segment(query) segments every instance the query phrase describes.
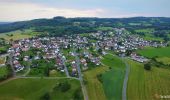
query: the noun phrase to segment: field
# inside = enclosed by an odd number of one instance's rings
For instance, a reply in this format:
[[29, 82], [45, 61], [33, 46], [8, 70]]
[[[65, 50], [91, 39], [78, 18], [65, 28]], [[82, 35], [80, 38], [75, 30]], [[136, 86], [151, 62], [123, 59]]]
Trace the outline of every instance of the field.
[[136, 51], [141, 55], [149, 58], [156, 57], [170, 57], [170, 53], [169, 50], [170, 52], [170, 47], [154, 48], [150, 47], [149, 47], [147, 48], [146, 48], [142, 50], [141, 50]]
[[2, 66], [4, 67], [0, 67], [0, 79], [6, 77], [7, 77], [8, 73], [8, 70], [6, 66]]
[[0, 57], [0, 64], [4, 64], [5, 62], [6, 57]]
[[89, 100], [106, 100], [106, 97], [104, 92], [102, 83], [97, 79], [97, 75], [100, 74], [104, 73], [107, 69], [108, 71], [108, 68], [103, 66], [99, 66], [101, 67], [97, 67], [90, 70], [86, 71], [82, 74], [84, 74], [84, 79], [87, 81], [86, 86], [88, 94]]
[[[160, 100], [160, 95], [169, 95], [170, 93], [170, 86], [169, 88], [170, 80], [169, 81], [170, 74], [170, 70], [168, 69], [158, 68], [153, 66], [151, 71], [148, 71], [144, 70], [143, 65], [143, 64], [129, 60], [127, 60], [130, 66], [130, 71], [128, 83], [127, 94], [128, 100]], [[165, 100], [164, 98], [163, 100]]]
[[102, 74], [103, 85], [106, 96], [108, 100], [121, 100], [122, 96], [122, 88], [124, 79], [125, 71], [125, 65], [122, 61], [121, 59], [116, 56], [111, 55], [109, 54], [110, 55], [105, 55], [103, 60], [102, 61], [103, 64], [109, 67], [110, 70]]
[[64, 92], [58, 91], [54, 91], [53, 88], [57, 83], [61, 82], [67, 79], [18, 79], [11, 81], [5, 84], [2, 84], [0, 87], [0, 100], [39, 100], [41, 96], [48, 92], [50, 93], [51, 100], [69, 100], [73, 99], [75, 91], [78, 89], [80, 89], [80, 85], [79, 81], [75, 80], [68, 79], [69, 83], [71, 84], [71, 88], [68, 91]]
[[159, 57], [161, 58], [156, 58], [157, 62], [161, 62], [166, 65], [170, 65], [170, 57]]
[[10, 39], [15, 40], [17, 40], [25, 38], [30, 38], [36, 35], [37, 33], [38, 35], [38, 33], [31, 31], [33, 30], [27, 29], [29, 30], [19, 31], [20, 30], [16, 31], [4, 33], [2, 33], [1, 32], [0, 37], [5, 39], [6, 40], [10, 41]]

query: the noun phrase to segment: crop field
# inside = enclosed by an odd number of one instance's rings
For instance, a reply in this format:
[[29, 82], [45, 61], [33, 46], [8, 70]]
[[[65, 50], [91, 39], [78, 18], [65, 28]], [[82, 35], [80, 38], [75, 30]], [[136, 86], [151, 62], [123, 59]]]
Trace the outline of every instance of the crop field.
[[170, 47], [154, 48], [150, 47], [148, 48], [146, 48], [142, 50], [141, 50], [136, 51], [141, 55], [149, 58], [156, 57], [170, 57]]
[[169, 88], [170, 80], [169, 81], [170, 74], [170, 70], [168, 69], [153, 67], [152, 67], [151, 71], [147, 71], [145, 69], [144, 71], [143, 64], [130, 60], [127, 60], [130, 66], [130, 72], [129, 77], [127, 90], [127, 94], [128, 100], [160, 100], [160, 95], [166, 95], [170, 94], [170, 86]]
[[1, 84], [0, 87], [0, 100], [40, 100], [40, 99], [45, 93], [49, 93], [50, 97], [50, 100], [70, 100], [74, 99], [74, 94], [77, 89], [80, 89], [80, 85], [79, 81], [75, 80], [67, 79], [71, 85], [71, 87], [68, 91], [64, 92], [63, 92], [56, 90], [54, 91], [53, 89], [58, 83], [63, 81], [66, 80], [66, 79], [14, 79], [16, 80], [9, 81], [9, 82], [5, 84]]
[[121, 59], [116, 56], [115, 56], [108, 54], [109, 55], [105, 55], [103, 60], [102, 61], [103, 64], [109, 67], [110, 70], [102, 74], [103, 85], [106, 96], [108, 100], [121, 100], [122, 96], [122, 90], [124, 78], [125, 72], [125, 65], [122, 61]]
[[94, 68], [90, 70], [86, 71], [82, 74], [84, 74], [84, 79], [87, 81], [86, 86], [88, 94], [89, 100], [107, 100], [105, 95], [102, 83], [97, 79], [97, 75], [101, 74], [108, 70], [108, 67], [100, 66], [95, 68]]

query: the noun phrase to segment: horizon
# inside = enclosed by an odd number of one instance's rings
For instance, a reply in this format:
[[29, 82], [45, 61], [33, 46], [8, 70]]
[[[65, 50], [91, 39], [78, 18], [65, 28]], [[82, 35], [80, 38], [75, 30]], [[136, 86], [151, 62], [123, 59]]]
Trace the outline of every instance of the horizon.
[[108, 0], [107, 2], [104, 0], [96, 1], [98, 0], [85, 0], [87, 1], [79, 0], [80, 1], [72, 0], [61, 0], [63, 1], [49, 0], [48, 1], [44, 0], [0, 0], [0, 10], [1, 12], [0, 17], [0, 21], [3, 22], [9, 22], [22, 21], [35, 19], [46, 18], [52, 18], [56, 16], [65, 16], [66, 18], [85, 17], [89, 17], [110, 18], [124, 18], [141, 16], [148, 17], [170, 17], [170, 13], [168, 13], [170, 8], [168, 4], [170, 3], [170, 1], [168, 0], [157, 0], [156, 2], [153, 0], [148, 1], [146, 0], [137, 0], [139, 1], [133, 0], [128, 0], [124, 1], [120, 0]]

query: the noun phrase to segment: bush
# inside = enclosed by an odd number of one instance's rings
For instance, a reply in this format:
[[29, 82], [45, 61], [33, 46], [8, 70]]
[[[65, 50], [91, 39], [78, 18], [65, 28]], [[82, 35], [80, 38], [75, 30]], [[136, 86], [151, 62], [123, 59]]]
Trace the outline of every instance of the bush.
[[83, 96], [81, 90], [81, 88], [78, 88], [74, 93], [74, 100], [83, 100]]
[[102, 74], [98, 74], [97, 77], [98, 80], [102, 83], [103, 82], [102, 78]]
[[66, 92], [67, 91], [71, 88], [71, 84], [68, 83], [68, 81], [63, 81], [65, 82], [62, 82], [56, 85], [53, 89], [54, 90], [58, 91], [56, 90], [58, 90], [62, 92]]
[[50, 100], [50, 96], [49, 92], [45, 93], [40, 99], [41, 100]]
[[144, 69], [147, 70], [151, 70], [151, 66], [148, 62], [147, 64], [144, 64]]

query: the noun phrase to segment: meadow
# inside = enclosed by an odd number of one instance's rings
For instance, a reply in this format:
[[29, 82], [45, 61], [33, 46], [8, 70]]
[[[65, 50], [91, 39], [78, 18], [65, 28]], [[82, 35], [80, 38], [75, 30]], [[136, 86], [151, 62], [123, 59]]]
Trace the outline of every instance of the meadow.
[[0, 79], [4, 78], [5, 76], [5, 79], [8, 75], [8, 70], [6, 66], [2, 66], [1, 68], [0, 66]]
[[152, 66], [152, 67], [151, 71], [146, 71], [144, 68], [143, 64], [130, 60], [127, 60], [127, 61], [130, 66], [130, 71], [128, 83], [127, 92], [127, 99], [130, 100], [160, 100], [160, 95], [166, 95], [170, 94], [170, 86], [169, 88], [170, 80], [169, 81], [170, 74], [170, 70], [168, 69], [160, 68]]
[[[5, 84], [1, 84], [0, 87], [0, 100], [40, 100], [40, 99], [45, 93], [49, 93], [50, 95], [50, 100], [69, 100], [74, 99], [74, 95], [77, 90], [80, 89], [80, 84], [78, 80], [68, 79], [67, 78], [68, 82], [71, 84], [71, 88], [68, 91], [64, 92], [59, 91], [55, 90], [54, 92], [53, 88], [60, 82], [62, 82], [67, 79], [44, 79], [43, 78], [41, 79], [17, 79], [10, 81], [9, 82]], [[81, 91], [80, 92], [81, 94]]]
[[17, 40], [26, 38], [30, 38], [38, 34], [37, 32], [33, 32], [33, 30], [29, 29], [22, 31], [19, 30], [5, 33], [1, 33], [0, 36], [0, 37], [6, 39], [4, 40], [10, 41], [12, 39], [13, 40]]
[[122, 90], [124, 78], [125, 72], [125, 65], [119, 57], [111, 55], [112, 54], [107, 54], [109, 55], [105, 55], [104, 58], [103, 60], [102, 58], [102, 62], [105, 66], [109, 67], [110, 70], [102, 74], [103, 85], [106, 96], [108, 100], [121, 100], [122, 96]]
[[154, 48], [152, 47], [147, 47], [147, 48], [140, 50], [137, 51], [137, 53], [141, 55], [149, 58], [158, 57], [170, 57], [170, 47]]
[[165, 65], [170, 65], [170, 57], [160, 57], [155, 59], [157, 60], [155, 61], [163, 63]]
[[[100, 66], [95, 68], [94, 68], [90, 70], [83, 72], [83, 75], [86, 82], [86, 87], [88, 94], [89, 100], [107, 100], [105, 95], [102, 83], [97, 79], [97, 75], [101, 74], [108, 70], [108, 67]], [[89, 67], [91, 67], [90, 65]]]

